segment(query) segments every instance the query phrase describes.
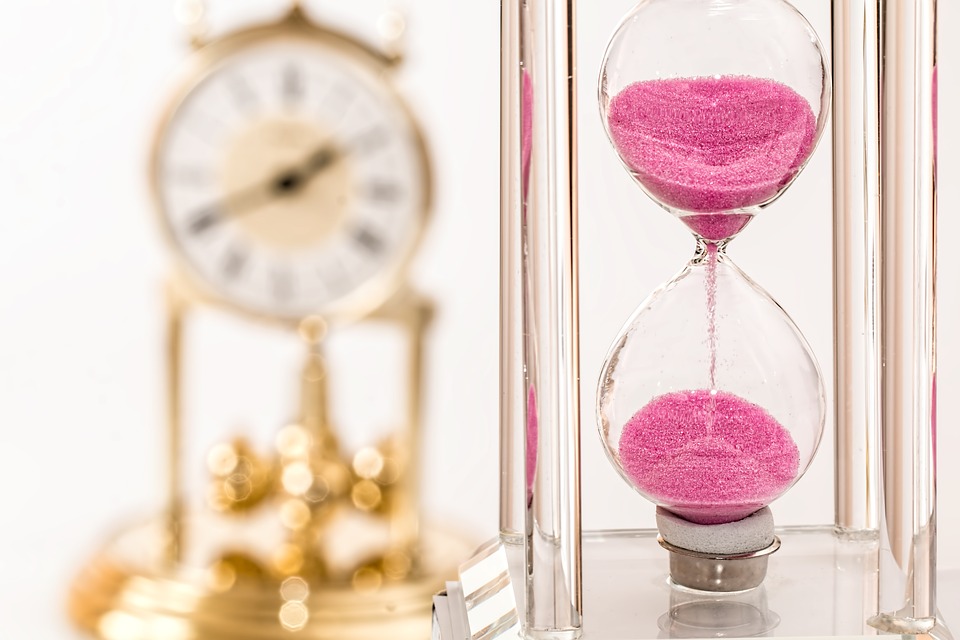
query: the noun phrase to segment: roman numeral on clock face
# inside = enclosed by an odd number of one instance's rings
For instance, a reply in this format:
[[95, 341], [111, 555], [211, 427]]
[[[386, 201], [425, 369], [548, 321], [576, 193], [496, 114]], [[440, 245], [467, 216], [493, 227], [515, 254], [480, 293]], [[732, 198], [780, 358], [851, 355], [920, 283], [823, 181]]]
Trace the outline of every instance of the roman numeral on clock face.
[[388, 135], [386, 131], [378, 126], [365, 131], [354, 138], [349, 146], [353, 151], [360, 155], [372, 153], [385, 146], [388, 140]]
[[301, 102], [304, 96], [305, 90], [304, 79], [302, 71], [296, 64], [292, 63], [285, 67], [283, 71], [281, 89], [284, 100], [289, 104], [295, 104]]
[[379, 253], [384, 247], [384, 243], [381, 237], [370, 229], [365, 227], [361, 227], [354, 230], [352, 235], [355, 242], [367, 251], [371, 253]]
[[389, 204], [398, 201], [402, 193], [401, 188], [398, 184], [384, 180], [377, 180], [367, 183], [362, 189], [362, 193], [367, 197], [379, 203]]
[[187, 224], [187, 228], [192, 235], [201, 235], [213, 228], [221, 221], [222, 213], [219, 207], [211, 206], [200, 210], [191, 216]]
[[229, 248], [225, 254], [222, 264], [222, 272], [226, 278], [233, 280], [240, 276], [244, 269], [249, 258], [249, 253], [245, 250], [235, 246]]
[[259, 100], [251, 85], [244, 76], [235, 76], [230, 78], [228, 88], [234, 104], [244, 110], [249, 109], [257, 104]]
[[277, 269], [271, 275], [271, 288], [274, 299], [281, 302], [288, 300], [294, 295], [294, 279], [292, 273], [285, 269]]

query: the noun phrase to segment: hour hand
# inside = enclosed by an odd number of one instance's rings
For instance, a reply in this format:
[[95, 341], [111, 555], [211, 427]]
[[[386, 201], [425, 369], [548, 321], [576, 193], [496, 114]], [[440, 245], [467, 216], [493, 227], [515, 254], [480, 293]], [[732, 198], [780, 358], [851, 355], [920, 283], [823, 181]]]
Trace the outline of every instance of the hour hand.
[[231, 195], [221, 200], [202, 207], [192, 214], [187, 224], [187, 228], [192, 234], [199, 235], [209, 230], [229, 218], [245, 214], [254, 211], [267, 202], [269, 198], [268, 190], [263, 186], [258, 186]]

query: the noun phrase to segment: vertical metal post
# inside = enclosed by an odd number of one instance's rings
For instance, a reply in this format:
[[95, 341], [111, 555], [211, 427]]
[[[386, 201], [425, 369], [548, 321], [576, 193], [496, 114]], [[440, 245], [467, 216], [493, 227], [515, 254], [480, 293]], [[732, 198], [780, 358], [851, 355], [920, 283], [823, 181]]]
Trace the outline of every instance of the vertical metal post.
[[834, 333], [835, 391], [835, 524], [840, 532], [852, 535], [879, 530], [879, 472], [880, 376], [878, 319], [880, 312], [877, 288], [880, 266], [877, 259], [880, 212], [880, 76], [880, 26], [876, 0], [832, 0], [834, 195]]
[[[501, 524], [508, 529], [512, 526], [513, 506], [519, 498], [525, 507], [522, 529], [525, 554], [525, 633], [531, 638], [566, 639], [578, 637], [581, 625], [581, 561], [579, 478], [579, 357], [577, 267], [577, 165], [574, 0], [505, 0], [503, 5], [504, 61], [504, 181], [503, 210], [506, 291], [504, 322], [509, 332], [503, 340], [505, 394], [504, 437], [504, 473], [512, 476]], [[524, 452], [519, 463], [516, 454], [518, 449]]]
[[182, 553], [184, 498], [183, 494], [182, 461], [183, 432], [182, 425], [182, 376], [183, 326], [188, 303], [184, 299], [173, 283], [168, 283], [165, 296], [166, 312], [166, 349], [167, 447], [168, 465], [167, 472], [166, 543], [165, 561], [170, 568], [181, 561]]
[[396, 453], [400, 460], [402, 473], [399, 489], [399, 498], [392, 507], [392, 545], [405, 551], [416, 545], [420, 537], [420, 453], [423, 449], [421, 440], [423, 431], [423, 405], [424, 401], [427, 333], [434, 316], [434, 308], [431, 302], [417, 297], [413, 306], [401, 320], [403, 327], [409, 334], [407, 382], [408, 382], [407, 426], [399, 438], [400, 445]]
[[880, 614], [869, 622], [882, 631], [904, 634], [929, 633], [936, 624], [936, 479], [935, 456], [936, 305], [935, 290], [936, 248], [936, 178], [933, 83], [936, 60], [936, 0], [879, 0], [882, 44], [881, 93], [883, 112], [881, 124], [881, 307], [883, 496], [881, 517]]

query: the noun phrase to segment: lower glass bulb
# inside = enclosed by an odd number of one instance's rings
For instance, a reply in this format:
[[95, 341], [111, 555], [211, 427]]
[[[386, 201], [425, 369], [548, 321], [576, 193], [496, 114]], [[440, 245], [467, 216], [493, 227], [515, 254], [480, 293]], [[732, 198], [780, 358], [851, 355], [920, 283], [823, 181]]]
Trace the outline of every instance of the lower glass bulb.
[[698, 524], [717, 524], [741, 520], [770, 503], [793, 485], [809, 466], [821, 438], [825, 417], [825, 394], [819, 369], [810, 348], [785, 311], [731, 262], [718, 245], [701, 243], [697, 254], [678, 276], [652, 294], [633, 315], [611, 349], [602, 372], [599, 393], [599, 427], [609, 456], [623, 477], [643, 496], [685, 519]]

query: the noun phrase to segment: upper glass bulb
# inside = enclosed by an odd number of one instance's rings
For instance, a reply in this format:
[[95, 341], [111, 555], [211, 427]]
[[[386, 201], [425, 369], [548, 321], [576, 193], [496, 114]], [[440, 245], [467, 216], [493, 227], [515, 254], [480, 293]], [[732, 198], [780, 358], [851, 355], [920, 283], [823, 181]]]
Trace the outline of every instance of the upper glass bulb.
[[715, 242], [732, 238], [764, 207], [780, 197], [809, 159], [824, 128], [830, 97], [826, 63], [820, 40], [804, 17], [785, 0], [644, 0], [634, 7], [617, 29], [605, 53], [600, 83], [600, 103], [605, 128], [622, 161], [647, 194], [682, 220], [701, 238]]

